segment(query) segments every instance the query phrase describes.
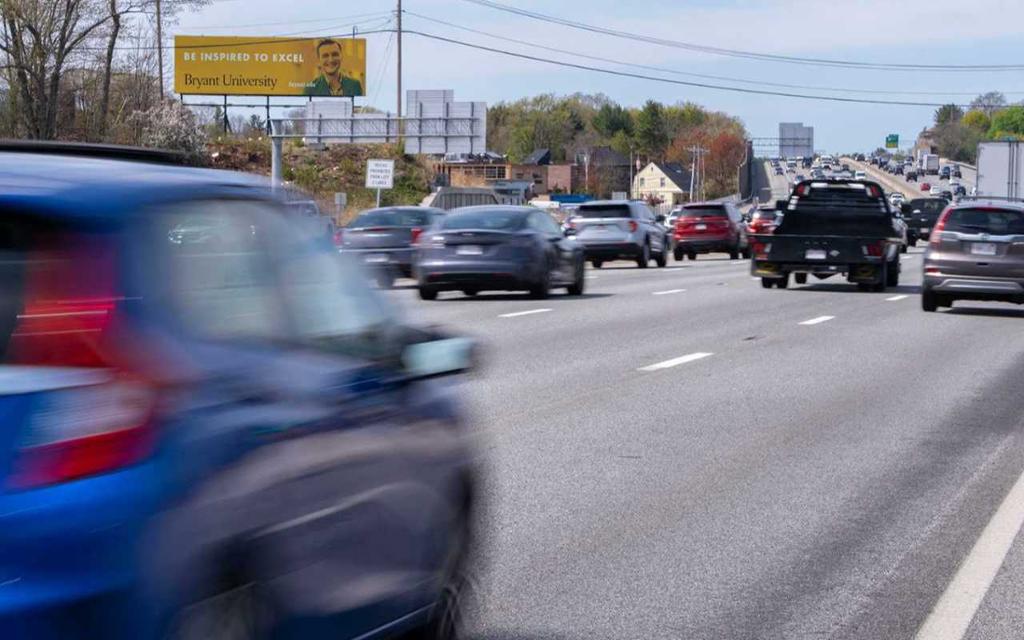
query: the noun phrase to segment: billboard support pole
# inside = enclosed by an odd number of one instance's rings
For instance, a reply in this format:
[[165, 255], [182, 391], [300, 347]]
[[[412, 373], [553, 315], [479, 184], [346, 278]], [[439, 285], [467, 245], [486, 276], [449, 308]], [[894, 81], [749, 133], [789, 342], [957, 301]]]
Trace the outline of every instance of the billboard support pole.
[[283, 181], [283, 138], [272, 135], [271, 140], [272, 144], [271, 171], [271, 179], [272, 189], [276, 191], [282, 187]]
[[398, 118], [401, 119], [402, 113], [402, 12], [402, 0], [397, 0], [396, 22], [397, 30], [397, 97], [396, 96], [397, 106], [396, 113]]
[[228, 96], [224, 94], [223, 99], [223, 130], [224, 134], [227, 134], [229, 130], [228, 105]]
[[266, 130], [268, 135], [272, 134], [271, 123], [270, 100], [269, 95], [264, 98], [266, 98]]
[[376, 192], [376, 208], [380, 208], [381, 204], [381, 189], [377, 187]]

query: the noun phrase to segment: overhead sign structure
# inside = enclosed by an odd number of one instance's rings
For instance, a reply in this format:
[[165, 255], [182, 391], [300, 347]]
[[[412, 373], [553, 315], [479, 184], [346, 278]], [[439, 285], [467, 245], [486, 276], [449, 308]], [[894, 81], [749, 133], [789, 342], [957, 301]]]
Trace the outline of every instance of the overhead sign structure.
[[371, 159], [367, 161], [366, 181], [365, 185], [367, 188], [382, 189], [393, 189], [394, 167], [394, 160]]
[[366, 40], [354, 38], [321, 38], [303, 39], [247, 36], [243, 37], [215, 36], [175, 36], [175, 91], [180, 94], [287, 96], [340, 96], [353, 97], [366, 95]]
[[886, 136], [886, 140], [885, 145], [886, 149], [898, 149], [899, 145], [899, 134], [890, 134]]

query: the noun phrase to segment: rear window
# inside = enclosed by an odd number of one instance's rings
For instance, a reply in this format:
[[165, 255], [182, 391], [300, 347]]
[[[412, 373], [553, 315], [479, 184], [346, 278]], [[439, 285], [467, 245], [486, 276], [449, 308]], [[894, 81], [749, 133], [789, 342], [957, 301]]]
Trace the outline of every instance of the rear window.
[[472, 229], [491, 230], [512, 230], [520, 228], [525, 217], [521, 212], [491, 211], [483, 211], [451, 214], [445, 217], [440, 228], [446, 230]]
[[427, 211], [405, 210], [375, 210], [359, 214], [349, 225], [352, 228], [380, 226], [419, 227], [430, 226], [432, 219], [431, 213]]
[[909, 206], [912, 212], [918, 210], [923, 213], [937, 215], [941, 213], [948, 204], [946, 200], [938, 198], [929, 198], [925, 199], [914, 199], [909, 202]]
[[631, 218], [632, 216], [630, 207], [626, 205], [612, 204], [607, 205], [585, 205], [580, 207], [577, 212], [577, 216], [584, 218]]
[[1024, 211], [983, 208], [964, 208], [951, 210], [943, 230], [966, 233], [985, 233], [993, 235], [1024, 235]]
[[795, 211], [802, 213], [819, 214], [843, 214], [847, 215], [868, 214], [876, 215], [889, 213], [881, 190], [874, 186], [862, 183], [817, 184], [813, 183], [802, 187], [803, 193], [797, 194]]
[[680, 213], [681, 217], [727, 217], [727, 212], [725, 206], [695, 206], [693, 207], [687, 207]]

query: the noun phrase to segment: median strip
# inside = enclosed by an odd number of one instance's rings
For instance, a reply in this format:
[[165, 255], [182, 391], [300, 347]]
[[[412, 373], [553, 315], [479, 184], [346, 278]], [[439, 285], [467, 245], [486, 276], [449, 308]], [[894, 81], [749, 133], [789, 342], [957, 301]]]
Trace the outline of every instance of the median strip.
[[815, 318], [814, 318], [798, 323], [800, 325], [806, 326], [810, 326], [820, 324], [834, 319], [834, 316], [820, 316]]
[[650, 372], [670, 368], [709, 357], [713, 353], [698, 352], [639, 368], [638, 371]]
[[653, 292], [652, 295], [659, 296], [685, 292], [687, 289], [673, 289], [669, 290]]
[[898, 301], [906, 299], [910, 296], [906, 295], [898, 295], [892, 297], [886, 298], [886, 301]]
[[511, 318], [545, 313], [553, 310], [549, 308], [539, 308], [541, 309], [536, 309], [518, 312], [508, 313], [499, 315], [498, 317], [503, 318]]

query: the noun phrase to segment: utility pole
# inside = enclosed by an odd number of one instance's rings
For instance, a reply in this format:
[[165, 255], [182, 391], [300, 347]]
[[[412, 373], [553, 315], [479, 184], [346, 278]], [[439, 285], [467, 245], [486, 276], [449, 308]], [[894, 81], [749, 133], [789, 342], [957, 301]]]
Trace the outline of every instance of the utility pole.
[[163, 61], [162, 38], [161, 0], [155, 0], [156, 18], [156, 33], [157, 43], [158, 63], [159, 71], [158, 75], [159, 79], [159, 94], [162, 102], [164, 95], [164, 70]]
[[396, 14], [397, 34], [397, 104], [396, 113], [399, 120], [402, 116], [402, 12], [402, 0], [397, 0], [397, 10]]

